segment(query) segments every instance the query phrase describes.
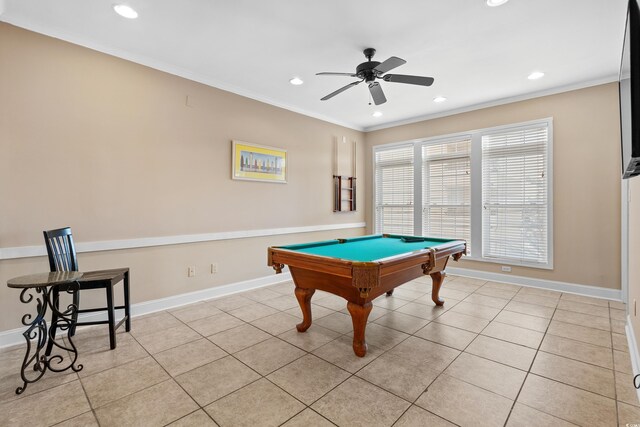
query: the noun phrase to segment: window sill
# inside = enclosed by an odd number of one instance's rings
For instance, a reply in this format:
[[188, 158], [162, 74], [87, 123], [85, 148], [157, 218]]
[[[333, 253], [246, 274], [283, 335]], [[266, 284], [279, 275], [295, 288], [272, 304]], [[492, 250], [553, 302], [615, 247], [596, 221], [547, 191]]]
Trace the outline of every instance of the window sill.
[[552, 260], [547, 264], [530, 263], [524, 262], [520, 262], [509, 259], [503, 259], [485, 258], [470, 256], [463, 256], [462, 260], [474, 261], [493, 264], [500, 265], [531, 268], [546, 270], [553, 270], [553, 262]]

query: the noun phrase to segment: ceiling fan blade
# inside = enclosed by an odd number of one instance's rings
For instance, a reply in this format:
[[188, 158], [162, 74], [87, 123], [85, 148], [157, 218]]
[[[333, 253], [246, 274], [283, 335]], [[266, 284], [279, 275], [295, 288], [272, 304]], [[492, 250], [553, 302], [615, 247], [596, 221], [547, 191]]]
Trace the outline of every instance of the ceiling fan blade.
[[384, 103], [387, 101], [381, 86], [376, 82], [374, 82], [369, 84], [369, 89], [374, 101], [375, 105], [379, 105]]
[[375, 71], [379, 74], [383, 74], [393, 69], [406, 63], [406, 61], [398, 57], [392, 56], [374, 68]]
[[362, 82], [362, 80], [358, 81], [356, 81], [344, 86], [337, 90], [322, 98], [320, 99], [323, 101], [327, 100], [344, 91]]
[[430, 77], [407, 75], [392, 74], [388, 74], [383, 77], [384, 81], [401, 83], [417, 85], [428, 86], [432, 85], [434, 81], [434, 78]]
[[341, 76], [345, 76], [356, 77], [356, 74], [351, 73], [347, 73], [329, 72], [319, 72], [321, 73], [316, 73], [316, 75], [322, 75]]

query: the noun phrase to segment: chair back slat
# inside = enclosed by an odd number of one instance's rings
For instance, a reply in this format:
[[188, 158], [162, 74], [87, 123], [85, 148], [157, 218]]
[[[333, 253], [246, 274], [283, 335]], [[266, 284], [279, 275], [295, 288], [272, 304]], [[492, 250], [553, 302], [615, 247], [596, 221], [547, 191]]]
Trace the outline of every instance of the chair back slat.
[[78, 271], [77, 259], [71, 231], [69, 227], [59, 229], [51, 230], [43, 232], [51, 271]]
[[56, 271], [69, 271], [68, 264], [68, 258], [65, 256], [67, 252], [62, 249], [63, 242], [61, 237], [53, 237], [51, 240], [52, 249], [55, 263], [56, 265]]
[[62, 248], [61, 250], [59, 259], [63, 265], [63, 271], [72, 271], [71, 263], [71, 259], [68, 242], [70, 236], [68, 237], [62, 237], [59, 239], [59, 243]]

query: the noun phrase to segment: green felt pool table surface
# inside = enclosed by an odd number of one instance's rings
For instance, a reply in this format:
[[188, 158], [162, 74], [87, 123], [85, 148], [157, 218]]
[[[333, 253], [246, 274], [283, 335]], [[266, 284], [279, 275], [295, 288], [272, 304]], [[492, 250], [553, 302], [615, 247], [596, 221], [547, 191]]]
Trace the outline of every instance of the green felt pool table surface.
[[336, 258], [358, 262], [369, 262], [434, 247], [454, 240], [437, 238], [394, 235], [374, 235], [348, 239], [329, 240], [295, 245], [281, 246], [281, 248], [308, 254]]

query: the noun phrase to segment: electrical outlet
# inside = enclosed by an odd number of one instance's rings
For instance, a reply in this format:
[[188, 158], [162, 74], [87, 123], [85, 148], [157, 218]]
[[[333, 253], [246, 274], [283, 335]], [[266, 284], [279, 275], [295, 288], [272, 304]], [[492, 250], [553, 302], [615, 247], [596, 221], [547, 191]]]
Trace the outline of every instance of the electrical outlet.
[[210, 268], [211, 274], [216, 274], [218, 269], [218, 267], [216, 263], [212, 263], [211, 266], [211, 270]]
[[188, 269], [188, 277], [192, 277], [196, 276], [196, 271], [195, 266], [189, 266]]
[[509, 266], [502, 266], [502, 271], [505, 272], [511, 272], [511, 267]]

